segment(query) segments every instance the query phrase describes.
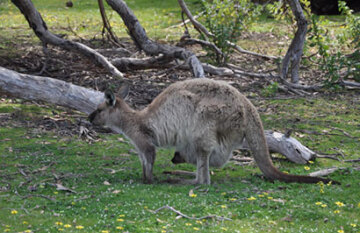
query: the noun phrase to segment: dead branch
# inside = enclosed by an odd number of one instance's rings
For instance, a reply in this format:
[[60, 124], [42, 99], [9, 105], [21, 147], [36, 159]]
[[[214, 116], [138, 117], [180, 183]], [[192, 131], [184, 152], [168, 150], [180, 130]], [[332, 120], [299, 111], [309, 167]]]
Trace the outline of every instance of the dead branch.
[[293, 39], [283, 60], [280, 75], [282, 79], [286, 79], [290, 66], [291, 75], [291, 79], [292, 83], [299, 83], [299, 70], [301, 58], [303, 52], [303, 48], [306, 37], [307, 29], [307, 22], [302, 9], [300, 2], [297, 0], [289, 0], [288, 2], [295, 17], [297, 24], [297, 30]]
[[109, 40], [113, 42], [117, 45], [124, 47], [125, 46], [121, 44], [118, 39], [115, 35], [113, 31], [110, 23], [108, 19], [106, 14], [105, 9], [103, 2], [103, 0], [98, 0], [98, 2], [99, 8], [103, 23], [103, 28], [102, 32], [104, 36], [105, 30], [107, 31], [109, 36], [111, 40]]
[[333, 167], [332, 168], [328, 168], [317, 171], [310, 173], [309, 172], [309, 176], [316, 177], [326, 176], [333, 173], [338, 170], [342, 169], [346, 169], [345, 168]]
[[178, 47], [172, 46], [156, 43], [148, 38], [146, 33], [144, 29], [141, 25], [137, 18], [132, 11], [131, 11], [123, 0], [107, 0], [107, 2], [121, 17], [128, 30], [129, 34], [138, 48], [145, 51], [145, 53], [152, 56], [162, 54], [169, 59], [173, 59], [178, 58], [186, 61], [191, 69], [192, 73], [195, 77], [205, 77], [203, 68], [200, 62], [196, 56], [191, 52], [185, 49]]
[[164, 209], [168, 209], [174, 212], [178, 215], [185, 218], [193, 220], [211, 219], [215, 219], [219, 221], [225, 221], [223, 220], [232, 221], [232, 219], [220, 216], [215, 215], [211, 215], [200, 217], [191, 217], [182, 213], [179, 211], [170, 206], [166, 205], [166, 206], [161, 207], [153, 211], [150, 211], [155, 214], [156, 214], [160, 211]]
[[[182, 10], [187, 16], [190, 21], [193, 25], [196, 30], [201, 34], [203, 34], [207, 37], [211, 37], [211, 38], [215, 37], [215, 35], [208, 31], [205, 26], [204, 26], [199, 22], [196, 19], [191, 13], [186, 4], [184, 0], [178, 0], [178, 2]], [[253, 52], [243, 49], [239, 46], [234, 43], [230, 42], [231, 41], [226, 41], [227, 44], [231, 46], [238, 52], [260, 57], [267, 59], [279, 59], [278, 57], [266, 55], [261, 54]]]
[[[178, 24], [174, 25], [173, 25], [167, 28], [168, 29], [179, 27], [183, 26], [190, 22], [190, 19], [188, 19]], [[193, 19], [197, 19], [198, 18], [204, 14], [204, 11], [201, 12], [193, 17]]]
[[53, 104], [72, 108], [88, 114], [95, 110], [99, 104], [103, 101], [103, 94], [104, 93], [75, 85], [60, 80], [44, 77], [22, 74], [0, 67], [0, 92], [14, 96], [22, 99], [44, 101]]
[[344, 162], [360, 162], [360, 159], [353, 159], [351, 160], [344, 160]]
[[30, 0], [11, 0], [17, 6], [28, 22], [30, 26], [39, 39], [45, 44], [51, 44], [62, 48], [69, 51], [76, 51], [82, 54], [90, 59], [97, 64], [103, 67], [116, 77], [123, 78], [123, 74], [119, 71], [103, 56], [94, 50], [87, 46], [81, 43], [68, 40], [62, 38], [52, 33], [48, 30], [47, 26], [42, 17], [33, 4]]

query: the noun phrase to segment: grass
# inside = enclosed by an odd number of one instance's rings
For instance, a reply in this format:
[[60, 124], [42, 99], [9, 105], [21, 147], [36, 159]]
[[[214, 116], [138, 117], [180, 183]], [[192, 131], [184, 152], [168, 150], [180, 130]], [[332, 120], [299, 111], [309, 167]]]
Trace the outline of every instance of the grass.
[[[10, 120], [0, 124], [0, 232], [193, 232], [360, 232], [360, 172], [354, 163], [347, 163], [326, 159], [317, 159], [313, 164], [301, 165], [275, 160], [275, 165], [284, 171], [294, 174], [304, 174], [334, 166], [343, 168], [329, 176], [341, 182], [339, 186], [274, 183], [262, 179], [259, 170], [253, 165], [241, 166], [230, 163], [221, 169], [212, 169], [212, 186], [200, 186], [172, 185], [164, 183], [167, 177], [163, 172], [178, 169], [193, 171], [194, 167], [190, 165], [171, 165], [173, 150], [158, 150], [154, 173], [156, 180], [153, 185], [143, 185], [141, 178], [141, 165], [132, 145], [119, 135], [101, 134], [99, 140], [90, 141], [74, 136], [65, 136], [58, 130], [45, 130], [41, 123], [32, 124], [61, 111], [54, 107], [36, 105], [20, 101], [0, 100], [0, 116], [10, 116]], [[346, 159], [356, 159], [360, 157], [360, 121], [359, 96], [349, 94], [311, 99], [265, 100], [256, 102], [266, 128], [284, 132], [290, 128], [294, 130], [293, 136], [310, 148], [321, 153], [343, 153]], [[81, 37], [90, 38], [98, 36], [102, 26], [96, 1], [74, 0], [74, 8], [65, 8], [63, 1], [33, 0], [35, 5], [43, 16], [52, 32], [69, 34], [69, 26]], [[176, 1], [138, 0], [127, 1], [151, 37], [157, 39], [179, 39], [184, 30], [167, 28], [180, 22], [180, 11]], [[19, 52], [15, 45], [32, 44], [39, 42], [16, 7], [8, 1], [0, 1], [0, 53], [5, 52], [10, 60], [13, 53]], [[268, 19], [262, 19], [249, 30], [260, 33], [273, 30], [280, 35], [285, 35], [288, 29]], [[168, 205], [191, 217], [215, 215], [229, 218], [233, 221], [221, 221], [216, 219], [196, 220], [181, 218], [169, 210], [163, 210], [155, 214], [153, 210]], [[126, 32], [117, 14], [107, 11], [118, 36], [125, 36]], [[258, 46], [257, 42], [239, 41], [245, 48]], [[186, 2], [196, 10], [196, 0]], [[56, 184], [60, 184], [69, 190], [57, 190]], [[76, 122], [73, 118], [65, 117], [70, 122]], [[274, 41], [269, 40], [272, 49]], [[69, 37], [78, 37], [70, 33]]]
[[[159, 150], [154, 173], [157, 181], [151, 185], [141, 184], [141, 166], [133, 147], [119, 135], [105, 134], [96, 142], [89, 142], [77, 137], [64, 137], [53, 131], [41, 130], [37, 128], [19, 126], [16, 119], [25, 119], [35, 121], [55, 110], [50, 107], [45, 108], [29, 104], [19, 104], [4, 100], [0, 102], [0, 114], [11, 113], [17, 110], [16, 118], [0, 129], [0, 211], [0, 232], [59, 232], [213, 232], [342, 232], [358, 232], [360, 223], [360, 205], [359, 192], [360, 172], [350, 164], [320, 158], [312, 164], [298, 165], [287, 162], [276, 162], [276, 166], [289, 173], [302, 174], [332, 166], [345, 167], [329, 176], [343, 183], [339, 186], [273, 183], [264, 180], [253, 174], [261, 174], [255, 166], [240, 166], [230, 163], [223, 168], [213, 170], [212, 185], [198, 187], [182, 185], [172, 185], [164, 183], [166, 176], [162, 171], [175, 169], [194, 170], [191, 165], [174, 166], [170, 162], [173, 150]], [[347, 155], [346, 159], [359, 158], [359, 136], [360, 138], [357, 98], [348, 98], [336, 99], [320, 99], [272, 100], [256, 103], [259, 109], [268, 109], [261, 114], [266, 128], [283, 131], [291, 126], [297, 132], [302, 129], [339, 134], [340, 135], [316, 135], [296, 133], [297, 138], [314, 150], [331, 153], [335, 146]], [[162, 210], [155, 215], [152, 211], [168, 204], [188, 216], [197, 217], [210, 215], [225, 216], [233, 221], [222, 221], [214, 219], [196, 220], [177, 218], [175, 213], [168, 210]], [[61, 184], [76, 193], [56, 189], [55, 183]], [[346, 137], [340, 132], [330, 128], [341, 128], [355, 138]], [[305, 170], [305, 166], [309, 167], [310, 171]], [[294, 122], [298, 118], [302, 120]]]

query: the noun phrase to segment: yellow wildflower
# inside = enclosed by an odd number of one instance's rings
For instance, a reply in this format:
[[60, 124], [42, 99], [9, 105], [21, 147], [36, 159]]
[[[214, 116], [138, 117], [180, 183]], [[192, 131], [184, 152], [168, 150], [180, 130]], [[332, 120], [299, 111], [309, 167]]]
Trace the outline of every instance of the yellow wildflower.
[[228, 207], [225, 205], [221, 205], [221, 209], [222, 207], [224, 209]]
[[316, 202], [315, 205], [322, 205], [322, 202]]
[[249, 198], [246, 199], [250, 201], [256, 200], [256, 198], [252, 196]]
[[76, 229], [84, 229], [84, 226], [78, 225], [77, 224]]
[[223, 227], [219, 228], [224, 231], [227, 231], [227, 228]]
[[120, 230], [124, 230], [124, 227], [120, 226], [117, 226], [116, 229]]
[[305, 171], [306, 170], [310, 170], [310, 167], [308, 166], [304, 166]]
[[166, 233], [166, 230], [161, 230], [161, 233]]
[[336, 214], [340, 213], [340, 210], [334, 210], [333, 214], [334, 213]]
[[56, 191], [52, 192], [56, 195], [59, 193]]
[[341, 230], [336, 231], [339, 233], [344, 233], [344, 230], [341, 229]]
[[63, 228], [59, 228], [58, 231], [64, 231], [64, 229]]
[[197, 194], [192, 193], [190, 194], [189, 195], [189, 196], [194, 198], [197, 197]]
[[360, 201], [358, 204], [358, 208], [360, 208]]
[[322, 205], [320, 206], [324, 208], [328, 206], [326, 204], [322, 204]]
[[190, 223], [185, 223], [186, 226], [192, 226], [192, 224]]
[[268, 194], [267, 192], [263, 192], [263, 193], [266, 197]]
[[120, 214], [119, 217], [125, 217], [125, 215], [124, 214]]
[[197, 227], [193, 227], [193, 230], [197, 231], [201, 230]]
[[260, 194], [259, 193], [258, 197], [264, 197], [264, 195]]
[[26, 225], [29, 223], [27, 221], [23, 221], [23, 224]]
[[274, 198], [270, 196], [269, 195], [268, 199], [271, 200]]
[[311, 161], [308, 161], [309, 164], [313, 164], [315, 162]]
[[123, 222], [125, 220], [120, 218], [115, 221], [119, 222]]
[[234, 198], [231, 198], [228, 200], [232, 201], [236, 201], [238, 199]]
[[340, 207], [342, 207], [346, 205], [342, 202], [336, 201], [338, 202], [335, 202], [336, 205]]
[[58, 221], [59, 222], [55, 222], [56, 225], [59, 226], [63, 225], [63, 223]]
[[351, 223], [350, 225], [355, 228], [356, 226], [357, 228], [357, 224]]
[[10, 232], [10, 230], [11, 229], [7, 228], [3, 231], [6, 232]]
[[107, 230], [102, 230], [101, 233], [109, 233], [109, 231]]
[[32, 231], [28, 229], [28, 230], [23, 231], [26, 233], [31, 233]]
[[71, 225], [69, 224], [65, 224], [64, 227], [67, 228], [71, 228]]
[[12, 214], [14, 215], [18, 213], [18, 211], [16, 210], [12, 210], [11, 213]]

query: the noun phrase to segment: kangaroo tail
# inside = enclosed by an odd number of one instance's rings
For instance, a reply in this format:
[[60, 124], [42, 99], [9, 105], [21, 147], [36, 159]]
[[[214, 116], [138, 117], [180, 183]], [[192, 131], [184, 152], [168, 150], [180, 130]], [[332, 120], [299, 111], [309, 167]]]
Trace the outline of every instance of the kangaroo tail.
[[263, 173], [266, 177], [272, 180], [278, 180], [286, 182], [311, 183], [317, 183], [321, 181], [325, 183], [331, 182], [334, 184], [339, 184], [341, 183], [332, 180], [323, 178], [306, 176], [296, 175], [287, 174], [280, 171], [273, 165], [269, 152], [268, 147], [264, 133], [264, 130], [259, 115], [256, 110], [254, 106], [249, 102], [249, 110], [246, 114], [247, 119], [247, 123], [245, 133], [245, 137], [253, 154], [255, 160], [258, 166]]

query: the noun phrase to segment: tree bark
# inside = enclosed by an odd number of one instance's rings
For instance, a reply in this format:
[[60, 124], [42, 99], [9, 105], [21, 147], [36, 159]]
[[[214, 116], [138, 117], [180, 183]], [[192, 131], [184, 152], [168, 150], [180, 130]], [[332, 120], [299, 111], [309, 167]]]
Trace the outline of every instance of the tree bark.
[[[88, 114], [95, 110], [100, 103], [104, 101], [104, 96], [102, 92], [97, 91], [79, 86], [59, 80], [46, 77], [22, 74], [0, 67], [0, 95], [2, 93], [26, 100], [42, 101], [57, 105], [68, 107]], [[305, 163], [311, 159], [316, 155], [313, 151], [304, 146], [298, 141], [291, 137], [287, 137], [281, 133], [269, 131], [265, 131], [266, 138], [269, 146], [270, 151], [282, 154], [290, 160], [296, 163]], [[247, 144], [245, 140], [242, 147], [247, 148]]]
[[299, 70], [301, 58], [303, 52], [303, 48], [306, 37], [307, 29], [307, 22], [305, 17], [301, 6], [298, 0], [289, 0], [288, 2], [295, 17], [297, 24], [298, 28], [293, 39], [283, 60], [280, 75], [282, 79], [286, 79], [290, 67], [291, 75], [291, 79], [292, 83], [299, 83]]
[[131, 10], [124, 1], [120, 0], [107, 0], [107, 3], [120, 15], [128, 30], [129, 34], [138, 48], [145, 51], [145, 53], [152, 56], [162, 54], [166, 57], [173, 59], [181, 59], [186, 61], [189, 65], [194, 76], [197, 77], [205, 77], [203, 68], [200, 62], [196, 56], [191, 52], [183, 48], [161, 44], [156, 43], [148, 38], [144, 28], [141, 25], [137, 18]]
[[36, 9], [34, 5], [31, 0], [11, 0], [17, 6], [28, 22], [30, 26], [39, 39], [45, 44], [51, 44], [60, 47], [69, 51], [76, 51], [84, 55], [90, 59], [97, 64], [103, 66], [107, 70], [114, 76], [119, 78], [123, 78], [123, 74], [107, 60], [105, 57], [89, 47], [85, 45], [80, 43], [67, 40], [60, 37], [54, 34], [49, 31], [46, 24], [40, 14]]

